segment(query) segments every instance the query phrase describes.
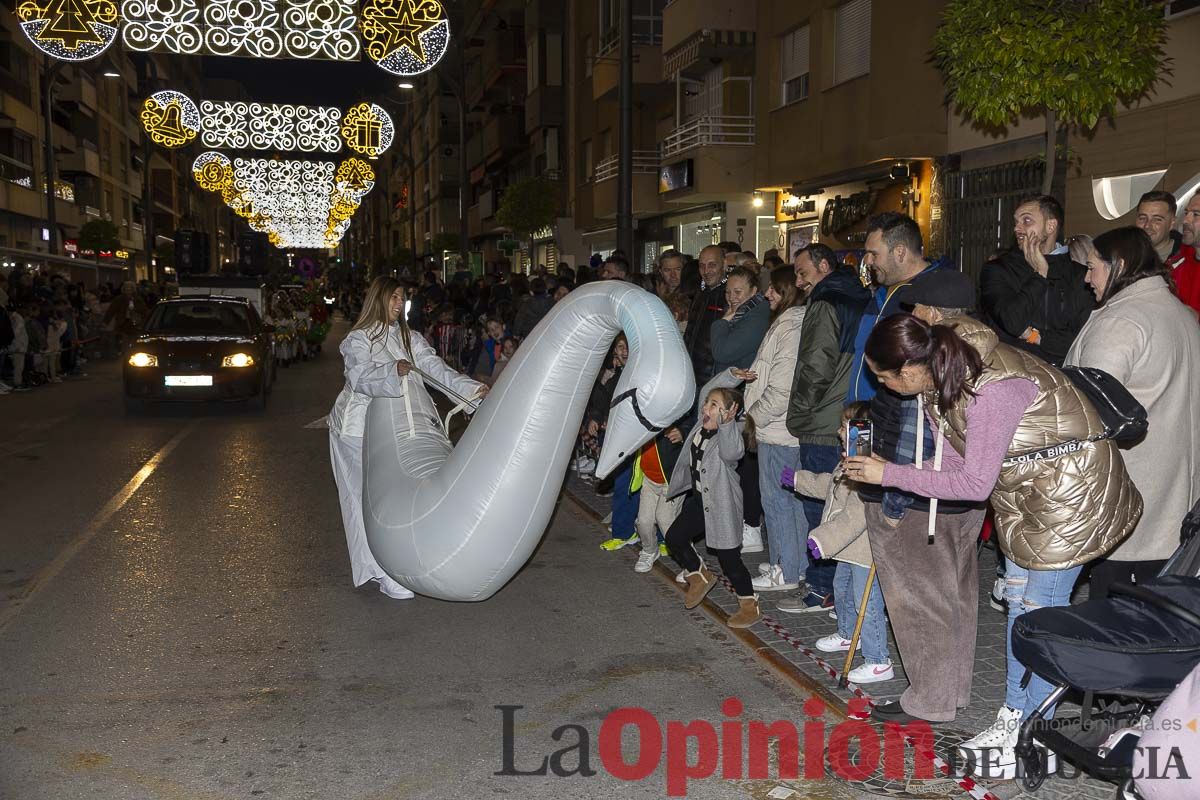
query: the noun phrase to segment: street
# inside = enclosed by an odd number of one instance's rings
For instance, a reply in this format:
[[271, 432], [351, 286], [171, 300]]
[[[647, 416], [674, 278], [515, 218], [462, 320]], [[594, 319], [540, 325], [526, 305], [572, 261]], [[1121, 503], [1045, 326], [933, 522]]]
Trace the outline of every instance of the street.
[[[336, 345], [347, 326], [340, 321], [318, 360], [282, 370], [265, 414], [240, 407], [168, 407], [128, 419], [121, 408], [119, 371], [114, 361], [87, 364], [88, 378], [8, 398], [0, 427], [0, 490], [4, 499], [0, 568], [0, 798], [450, 798], [496, 793], [530, 797], [658, 797], [666, 795], [662, 765], [647, 779], [629, 783], [612, 777], [598, 759], [597, 737], [602, 719], [618, 706], [642, 706], [661, 720], [722, 722], [721, 701], [735, 696], [745, 704], [745, 719], [801, 721], [804, 696], [768, 671], [744, 645], [702, 613], [683, 611], [679, 593], [658, 575], [636, 575], [626, 560], [595, 547], [605, 532], [582, 508], [564, 497], [540, 550], [513, 582], [489, 602], [391, 601], [369, 585], [353, 589], [323, 427], [308, 427], [325, 414], [343, 383]], [[511, 771], [533, 772], [546, 756], [578, 742], [577, 731], [551, 738], [559, 725], [582, 725], [590, 737], [590, 777], [499, 776], [505, 744], [501, 705], [512, 706]], [[707, 780], [687, 784], [690, 798], [763, 796], [776, 782]], [[811, 797], [850, 797], [849, 788], [830, 779], [812, 785]], [[576, 772], [581, 747], [554, 762]], [[626, 731], [625, 760], [637, 760]]]

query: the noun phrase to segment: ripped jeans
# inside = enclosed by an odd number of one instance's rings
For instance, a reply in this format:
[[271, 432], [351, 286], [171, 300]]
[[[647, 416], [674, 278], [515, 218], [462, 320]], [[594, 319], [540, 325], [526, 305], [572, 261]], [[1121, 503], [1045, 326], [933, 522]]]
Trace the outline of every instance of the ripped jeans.
[[[1061, 570], [1028, 570], [1007, 559], [1004, 595], [1008, 605], [1007, 648], [1006, 707], [1022, 711], [1022, 719], [1028, 718], [1051, 693], [1053, 686], [1035, 674], [1025, 689], [1020, 686], [1027, 668], [1013, 656], [1011, 638], [1014, 621], [1025, 612], [1044, 607], [1056, 607], [1068, 605], [1073, 587], [1083, 567], [1077, 566]], [[1052, 708], [1046, 716], [1050, 719], [1053, 715]]]

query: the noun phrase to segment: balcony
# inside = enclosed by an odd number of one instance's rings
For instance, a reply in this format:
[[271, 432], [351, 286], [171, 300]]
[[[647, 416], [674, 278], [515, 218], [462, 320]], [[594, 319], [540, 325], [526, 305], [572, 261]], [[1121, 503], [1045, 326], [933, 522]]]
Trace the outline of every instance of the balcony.
[[562, 127], [564, 123], [564, 89], [560, 86], [540, 86], [527, 96], [525, 106], [525, 132], [528, 134], [540, 128], [553, 127]]
[[751, 116], [702, 116], [691, 119], [672, 131], [663, 141], [663, 159], [670, 159], [698, 147], [721, 146], [753, 146], [755, 142], [755, 118]]
[[663, 11], [662, 45], [663, 55], [663, 78], [670, 79], [676, 71], [686, 71], [688, 67], [698, 63], [704, 69], [710, 68], [709, 58], [727, 58], [737, 53], [738, 48], [753, 55], [757, 25], [757, 3], [753, 0], [673, 0]]
[[482, 154], [489, 164], [506, 154], [518, 151], [528, 144], [524, 131], [522, 116], [516, 113], [506, 113], [491, 116], [483, 129], [482, 142]]
[[[660, 156], [658, 150], [633, 150], [633, 175], [652, 175], [657, 176], [660, 165]], [[593, 171], [592, 180], [597, 183], [618, 177], [619, 169], [619, 156], [615, 155], [606, 158], [597, 163]]]
[[94, 81], [79, 74], [77, 79], [72, 81], [61, 88], [58, 93], [59, 99], [65, 103], [70, 103], [85, 108], [94, 113], [97, 108], [97, 89]]
[[101, 176], [101, 164], [100, 157], [94, 144], [86, 140], [79, 140], [80, 146], [73, 151], [62, 156], [59, 162], [59, 170], [64, 174], [85, 174], [97, 177]]
[[510, 28], [503, 31], [496, 31], [488, 36], [489, 41], [483, 52], [481, 60], [481, 76], [484, 89], [490, 88], [506, 74], [523, 74], [526, 66], [526, 46], [524, 30], [519, 28]]
[[[659, 150], [633, 150], [633, 209], [635, 216], [658, 212], [658, 174], [660, 166]], [[592, 212], [595, 219], [612, 219], [616, 214], [619, 157], [615, 155], [603, 159], [595, 165], [592, 178]]]
[[468, 169], [472, 169], [483, 163], [483, 141], [481, 132], [476, 132], [467, 140], [466, 151], [467, 155], [466, 162]]
[[[662, 81], [661, 64], [662, 19], [658, 17], [635, 18], [633, 39], [634, 47], [633, 84], [658, 84]], [[593, 60], [592, 74], [593, 88], [593, 99], [598, 101], [616, 95], [620, 72], [619, 33], [615, 28], [602, 34], [600, 46]]]

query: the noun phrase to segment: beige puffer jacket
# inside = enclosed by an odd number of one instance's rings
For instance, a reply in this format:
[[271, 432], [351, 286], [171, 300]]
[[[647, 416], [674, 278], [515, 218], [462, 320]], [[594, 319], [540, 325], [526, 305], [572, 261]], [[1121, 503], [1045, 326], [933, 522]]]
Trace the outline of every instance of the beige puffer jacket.
[[[1024, 569], [1063, 569], [1089, 562], [1112, 551], [1133, 529], [1143, 510], [1142, 498], [1127, 473], [1120, 452], [1112, 440], [1101, 440], [1055, 458], [1003, 466], [991, 497], [999, 543], [1005, 554]], [[1091, 404], [1062, 372], [1030, 354], [999, 342], [995, 332], [978, 321], [963, 317], [945, 321], [982, 355], [985, 370], [971, 386], [976, 390], [991, 383], [1017, 377], [1032, 380], [1040, 391], [1019, 424], [1008, 452], [1009, 458], [1057, 444], [1090, 438], [1102, 432], [1103, 424]], [[966, 408], [971, 398], [965, 397], [946, 415], [944, 428], [948, 441], [960, 454], [965, 453]], [[924, 398], [936, 422], [942, 422], [933, 397]]]

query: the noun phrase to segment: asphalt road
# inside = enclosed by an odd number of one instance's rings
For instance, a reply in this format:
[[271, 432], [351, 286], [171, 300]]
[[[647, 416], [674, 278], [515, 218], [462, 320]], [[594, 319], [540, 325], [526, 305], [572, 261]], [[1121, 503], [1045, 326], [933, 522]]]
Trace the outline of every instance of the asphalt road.
[[[338, 798], [464, 798], [505, 794], [525, 798], [664, 797], [664, 766], [641, 781], [618, 780], [600, 762], [598, 736], [604, 716], [620, 706], [641, 706], [662, 720], [723, 722], [721, 702], [731, 696], [745, 703], [745, 719], [802, 721], [801, 695], [761, 665], [748, 649], [700, 612], [684, 612], [679, 595], [659, 577], [633, 574], [629, 556], [599, 551], [602, 529], [570, 500], [563, 499], [542, 547], [513, 583], [482, 604], [390, 600], [369, 587], [352, 588], [324, 430], [307, 426], [324, 415], [342, 385], [335, 339], [318, 360], [282, 371], [266, 413], [239, 407], [172, 407], [134, 418], [124, 416], [116, 364], [88, 364], [89, 378], [0, 399], [0, 798]], [[581, 731], [558, 726], [583, 726], [592, 776], [503, 776], [504, 724], [499, 705], [512, 706], [512, 768], [533, 771], [546, 755], [578, 743]], [[688, 784], [689, 798], [763, 797], [776, 782], [710, 779]], [[822, 780], [800, 796], [850, 797], [843, 785]], [[579, 747], [559, 757], [562, 772], [578, 769]], [[625, 759], [637, 758], [627, 732]]]

